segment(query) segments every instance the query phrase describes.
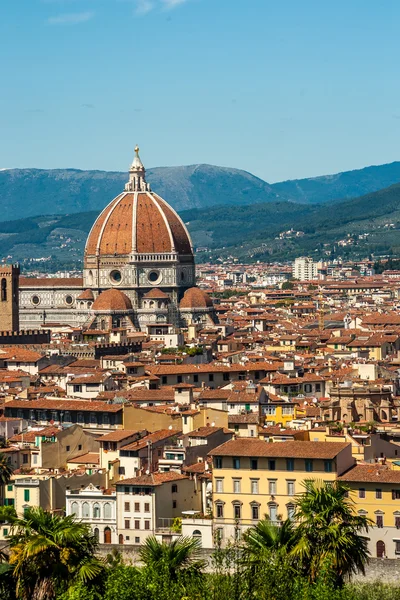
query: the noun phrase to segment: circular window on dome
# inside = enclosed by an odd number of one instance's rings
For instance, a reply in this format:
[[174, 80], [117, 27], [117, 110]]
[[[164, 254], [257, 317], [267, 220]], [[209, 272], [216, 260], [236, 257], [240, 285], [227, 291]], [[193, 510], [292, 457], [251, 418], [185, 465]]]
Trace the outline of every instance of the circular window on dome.
[[111, 281], [116, 284], [120, 283], [122, 279], [122, 275], [120, 271], [118, 270], [113, 270], [112, 272], [111, 270], [110, 277]]
[[40, 299], [37, 295], [33, 295], [35, 296], [32, 296], [31, 300], [32, 304], [36, 306], [40, 304]]
[[68, 305], [72, 305], [73, 303], [73, 297], [71, 295], [67, 295], [65, 298], [65, 303]]
[[152, 283], [157, 283], [160, 277], [160, 272], [158, 271], [150, 271], [148, 274], [148, 280]]

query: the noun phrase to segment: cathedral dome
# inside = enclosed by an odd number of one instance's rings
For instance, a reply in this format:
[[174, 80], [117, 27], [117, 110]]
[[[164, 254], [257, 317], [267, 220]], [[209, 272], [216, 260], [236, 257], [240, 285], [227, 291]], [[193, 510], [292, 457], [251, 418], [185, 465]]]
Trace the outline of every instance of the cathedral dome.
[[159, 196], [150, 190], [150, 186], [145, 179], [145, 170], [138, 154], [137, 146], [135, 150], [136, 155], [129, 172], [129, 181], [125, 187], [125, 191], [112, 200], [110, 204], [104, 209], [95, 222], [88, 237], [85, 249], [85, 258], [90, 257], [125, 256], [133, 254], [153, 254], [174, 253], [180, 255], [192, 255], [192, 243], [188, 232], [183, 222], [174, 210]]
[[213, 303], [209, 295], [198, 287], [192, 287], [187, 290], [184, 295], [180, 303], [180, 309], [205, 308], [213, 308]]
[[113, 288], [102, 292], [95, 301], [92, 306], [92, 310], [96, 311], [125, 311], [132, 310], [132, 304], [128, 296], [121, 291]]

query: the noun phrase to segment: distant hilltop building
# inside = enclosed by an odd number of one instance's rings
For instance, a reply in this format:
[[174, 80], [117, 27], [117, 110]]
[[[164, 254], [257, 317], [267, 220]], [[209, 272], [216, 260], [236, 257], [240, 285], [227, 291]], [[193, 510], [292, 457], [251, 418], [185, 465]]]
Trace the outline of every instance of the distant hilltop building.
[[312, 258], [308, 257], [300, 257], [296, 258], [293, 264], [292, 273], [294, 278], [300, 281], [309, 281], [314, 280], [320, 278], [320, 279], [324, 278], [325, 273], [324, 266], [321, 262], [314, 262]]
[[195, 269], [193, 249], [190, 236], [184, 224], [176, 212], [158, 195], [152, 191], [145, 177], [145, 171], [136, 146], [134, 159], [129, 171], [129, 178], [124, 190], [106, 206], [95, 222], [90, 232], [85, 245], [83, 279], [65, 278], [20, 278], [20, 313], [21, 325], [25, 329], [52, 323], [67, 324], [97, 330], [109, 330], [116, 327], [136, 328], [144, 331], [157, 324], [173, 327], [193, 322], [207, 324], [216, 322], [216, 317], [211, 300], [206, 293], [195, 286]]

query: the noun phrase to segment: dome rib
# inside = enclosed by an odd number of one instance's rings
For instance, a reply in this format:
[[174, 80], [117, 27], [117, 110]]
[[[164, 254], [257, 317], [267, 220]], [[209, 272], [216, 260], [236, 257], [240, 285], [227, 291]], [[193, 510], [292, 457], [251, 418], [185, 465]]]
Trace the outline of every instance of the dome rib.
[[109, 212], [112, 208], [114, 204], [119, 200], [122, 195], [123, 194], [119, 194], [106, 206], [97, 218], [92, 227], [89, 233], [86, 244], [85, 249], [85, 254], [93, 255], [97, 255], [97, 249], [99, 237], [101, 234], [104, 224], [104, 223], [108, 216]]
[[185, 254], [189, 254], [193, 253], [193, 244], [189, 233], [185, 225], [182, 220], [176, 212], [166, 201], [157, 194], [153, 193], [156, 200], [161, 202], [169, 224], [174, 240], [175, 249], [180, 253]]
[[171, 229], [171, 227], [162, 208], [159, 203], [156, 194], [153, 194], [152, 199], [155, 203], [163, 220], [168, 232], [170, 240], [171, 245], [171, 249], [173, 252], [176, 250], [175, 246], [175, 242]]

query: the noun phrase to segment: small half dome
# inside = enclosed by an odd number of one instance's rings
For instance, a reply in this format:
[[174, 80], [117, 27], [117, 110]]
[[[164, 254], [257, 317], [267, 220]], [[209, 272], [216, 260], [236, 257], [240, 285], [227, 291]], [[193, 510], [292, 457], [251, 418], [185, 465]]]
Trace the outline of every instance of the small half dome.
[[198, 287], [188, 288], [180, 302], [180, 309], [203, 308], [213, 308], [213, 303], [209, 295]]
[[94, 296], [92, 290], [88, 289], [87, 289], [81, 293], [77, 298], [77, 300], [88, 300], [92, 301], [94, 300]]
[[113, 288], [105, 291], [101, 293], [95, 301], [92, 306], [92, 310], [96, 312], [99, 311], [125, 311], [132, 310], [132, 304], [128, 296], [121, 291]]

